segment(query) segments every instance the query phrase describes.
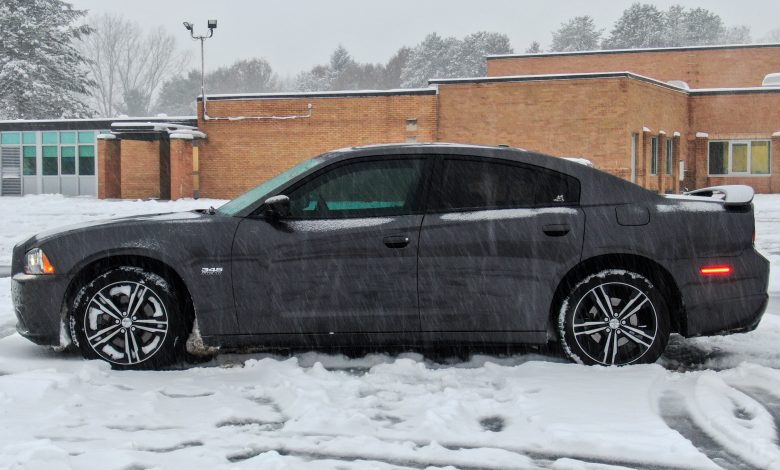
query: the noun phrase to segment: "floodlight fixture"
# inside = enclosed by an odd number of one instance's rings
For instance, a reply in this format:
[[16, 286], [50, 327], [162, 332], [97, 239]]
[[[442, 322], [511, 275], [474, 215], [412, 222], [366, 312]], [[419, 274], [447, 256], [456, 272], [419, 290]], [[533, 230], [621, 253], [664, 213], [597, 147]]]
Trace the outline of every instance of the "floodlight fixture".
[[192, 23], [188, 22], [184, 21], [186, 22], [183, 22], [184, 27], [189, 31], [192, 32], [194, 27]]
[[217, 20], [208, 20], [207, 24], [208, 28], [208, 29], [212, 30], [217, 28]]

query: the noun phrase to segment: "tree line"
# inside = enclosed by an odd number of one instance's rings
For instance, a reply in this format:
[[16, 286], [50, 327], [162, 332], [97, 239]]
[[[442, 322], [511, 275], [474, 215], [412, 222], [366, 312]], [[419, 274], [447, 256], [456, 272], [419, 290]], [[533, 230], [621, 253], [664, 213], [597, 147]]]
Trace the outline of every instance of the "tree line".
[[[169, 115], [190, 115], [195, 113], [195, 99], [200, 93], [200, 69], [185, 70], [193, 58], [179, 48], [177, 39], [161, 27], [145, 29], [140, 25], [116, 15], [87, 16], [87, 12], [75, 9], [63, 0], [3, 0], [0, 4], [0, 28], [5, 36], [0, 42], [0, 119], [34, 119], [86, 117], [145, 116], [161, 113]], [[327, 61], [291, 77], [280, 77], [264, 58], [247, 58], [208, 72], [206, 76], [206, 93], [234, 93], [411, 88], [426, 86], [430, 78], [484, 76], [486, 55], [515, 53], [508, 37], [502, 33], [482, 31], [459, 38], [430, 33], [417, 45], [400, 47], [385, 63], [363, 63], [355, 60], [345, 47], [338, 45]], [[686, 8], [676, 4], [663, 11], [651, 4], [634, 3], [623, 11], [607, 34], [591, 16], [576, 16], [562, 23], [552, 34], [552, 42], [545, 47], [535, 40], [524, 52], [529, 53], [747, 43], [753, 41], [748, 26], [728, 26], [718, 14], [703, 8]], [[759, 40], [763, 42], [780, 42], [779, 28]]]

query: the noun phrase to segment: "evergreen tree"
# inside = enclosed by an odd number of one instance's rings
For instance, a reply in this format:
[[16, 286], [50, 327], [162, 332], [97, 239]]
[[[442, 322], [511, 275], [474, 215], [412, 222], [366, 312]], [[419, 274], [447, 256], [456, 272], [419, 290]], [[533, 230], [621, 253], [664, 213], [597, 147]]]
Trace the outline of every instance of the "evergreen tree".
[[686, 12], [685, 17], [685, 23], [684, 38], [681, 45], [706, 45], [717, 44], [722, 43], [727, 31], [720, 16], [708, 10], [701, 8], [695, 8]]
[[594, 50], [599, 48], [601, 38], [602, 30], [596, 29], [593, 18], [589, 16], [577, 16], [566, 22], [561, 24], [561, 26], [557, 31], [553, 32], [553, 42], [550, 50], [564, 52], [573, 51]]
[[541, 48], [540, 43], [536, 41], [533, 41], [529, 47], [524, 51], [529, 54], [534, 54], [543, 52]]
[[0, 4], [0, 31], [3, 36], [0, 42], [0, 117], [7, 119], [37, 119], [89, 117], [92, 111], [78, 97], [85, 94], [92, 83], [87, 77], [85, 69], [86, 62], [72, 42], [92, 32], [89, 27], [79, 23], [85, 12], [73, 9], [71, 4], [58, 0], [3, 0]]

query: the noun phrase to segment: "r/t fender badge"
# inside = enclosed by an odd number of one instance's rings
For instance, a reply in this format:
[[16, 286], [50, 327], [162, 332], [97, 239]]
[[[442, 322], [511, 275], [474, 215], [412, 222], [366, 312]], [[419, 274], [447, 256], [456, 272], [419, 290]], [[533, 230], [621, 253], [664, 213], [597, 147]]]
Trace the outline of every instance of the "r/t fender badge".
[[223, 267], [202, 267], [201, 270], [201, 274], [204, 275], [221, 275], [223, 271]]

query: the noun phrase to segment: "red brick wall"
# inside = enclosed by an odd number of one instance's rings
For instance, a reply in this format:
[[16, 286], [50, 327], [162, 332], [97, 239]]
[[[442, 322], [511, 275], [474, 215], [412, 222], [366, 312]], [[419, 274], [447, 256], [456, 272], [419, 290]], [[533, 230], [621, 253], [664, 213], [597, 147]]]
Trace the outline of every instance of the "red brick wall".
[[[306, 115], [309, 102], [313, 105], [311, 118], [279, 120], [204, 120], [199, 107], [199, 128], [208, 135], [200, 153], [201, 196], [206, 197], [228, 198], [233, 197], [302, 161], [332, 149], [368, 144], [405, 142], [409, 138], [415, 138], [417, 142], [436, 141], [436, 95], [405, 95], [360, 97], [236, 100], [208, 101], [209, 115], [213, 117]], [[417, 130], [407, 130], [407, 119], [417, 119]]]
[[133, 199], [160, 198], [160, 154], [159, 141], [143, 141], [122, 139], [120, 143], [121, 149], [121, 198]]
[[98, 153], [98, 197], [102, 199], [111, 198], [121, 198], [121, 170], [120, 159], [121, 155], [120, 148], [120, 141], [116, 139], [97, 139]]
[[193, 148], [193, 140], [173, 138], [170, 141], [171, 194], [171, 199], [174, 200], [181, 198], [189, 198], [193, 197]]
[[[738, 140], [771, 139], [773, 133], [780, 131], [780, 93], [743, 93], [739, 94], [695, 95], [690, 96], [691, 110], [691, 130], [709, 133], [709, 140]], [[770, 176], [724, 177], [707, 177], [707, 147], [702, 148], [701, 163], [697, 180], [702, 184], [708, 186], [723, 184], [749, 184], [758, 192], [780, 192], [780, 146], [775, 138], [770, 147]]]
[[751, 87], [760, 86], [764, 77], [769, 73], [780, 72], [780, 45], [773, 47], [696, 50], [682, 50], [599, 54], [536, 56], [529, 56], [513, 58], [487, 59], [487, 76], [530, 75], [545, 74], [629, 71], [664, 81], [675, 80], [682, 80], [687, 82], [691, 88], [726, 87]]

